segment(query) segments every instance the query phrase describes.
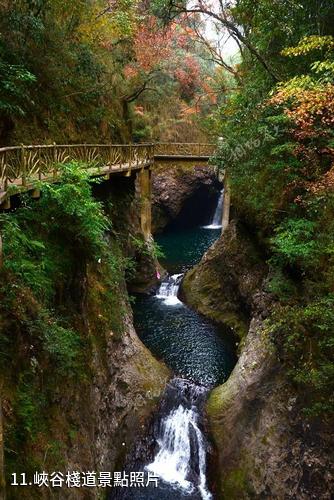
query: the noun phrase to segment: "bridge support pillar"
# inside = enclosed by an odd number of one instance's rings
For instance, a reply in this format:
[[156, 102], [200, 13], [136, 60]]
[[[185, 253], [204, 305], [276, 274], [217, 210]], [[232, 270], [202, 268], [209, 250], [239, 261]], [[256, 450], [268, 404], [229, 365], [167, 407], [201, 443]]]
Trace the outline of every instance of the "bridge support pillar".
[[31, 193], [31, 197], [34, 199], [39, 199], [41, 195], [41, 193], [40, 189], [33, 189]]
[[11, 207], [11, 201], [9, 196], [7, 196], [7, 197], [3, 203], [2, 208], [5, 210], [9, 210]]
[[142, 230], [145, 240], [150, 240], [151, 238], [152, 221], [151, 208], [151, 169], [143, 169], [138, 173], [138, 177], [140, 198], [140, 204], [141, 210], [140, 214], [141, 226]]
[[225, 171], [224, 182], [224, 190], [223, 205], [222, 226], [222, 232], [224, 232], [226, 228], [227, 228], [229, 224], [230, 214], [230, 205], [231, 201], [230, 190], [230, 185], [228, 176], [226, 172]]

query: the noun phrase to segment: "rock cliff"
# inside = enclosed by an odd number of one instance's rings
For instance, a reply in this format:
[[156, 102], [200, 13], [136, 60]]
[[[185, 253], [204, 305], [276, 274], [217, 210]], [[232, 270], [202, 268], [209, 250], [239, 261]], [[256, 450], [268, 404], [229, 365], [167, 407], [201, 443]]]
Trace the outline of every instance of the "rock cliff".
[[157, 165], [154, 170], [152, 182], [152, 202], [153, 224], [153, 233], [161, 232], [168, 224], [174, 222], [177, 218], [179, 223], [186, 223], [188, 219], [199, 220], [205, 223], [206, 214], [209, 213], [208, 206], [213, 207], [216, 201], [217, 195], [221, 186], [219, 182], [212, 166], [182, 165], [166, 164], [168, 165]]
[[331, 451], [333, 447], [329, 422], [308, 419], [303, 413], [301, 402], [302, 396], [290, 382], [284, 364], [280, 361], [267, 333], [265, 320], [275, 299], [266, 290], [267, 270], [257, 246], [240, 224], [232, 222], [228, 230], [207, 252], [200, 263], [186, 275], [183, 284], [183, 298], [196, 309], [215, 320], [232, 326], [237, 334], [244, 336], [241, 345], [239, 359], [228, 381], [212, 391], [208, 401], [207, 410], [213, 440], [216, 446], [218, 457], [215, 474], [218, 479], [216, 485], [217, 498], [226, 500], [260, 498], [267, 499], [330, 499], [334, 479]]
[[[149, 287], [155, 279], [155, 262], [143, 240], [136, 208], [137, 204], [134, 180], [121, 178], [97, 186], [94, 194], [105, 206], [105, 213], [113, 222], [111, 230], [105, 234], [108, 251], [102, 259], [88, 259], [76, 253], [76, 245], [66, 238], [61, 241], [61, 252], [56, 248], [59, 261], [64, 263], [62, 276], [55, 276], [56, 297], [53, 316], [45, 312], [42, 302], [38, 300], [29, 286], [12, 284], [12, 276], [7, 271], [1, 270], [0, 303], [0, 339], [1, 351], [0, 382], [2, 400], [5, 444], [5, 461], [8, 499], [39, 499], [53, 496], [49, 489], [34, 487], [9, 487], [11, 474], [25, 472], [30, 481], [36, 471], [107, 471], [122, 470], [125, 454], [140, 435], [160, 398], [170, 374], [164, 364], [157, 361], [137, 337], [133, 325], [126, 280]], [[93, 488], [63, 488], [59, 498], [101, 498], [101, 491]], [[50, 243], [42, 232], [37, 234], [46, 248]], [[139, 274], [142, 259], [146, 262], [144, 275]], [[61, 224], [55, 213], [53, 222]]]
[[226, 324], [232, 328], [239, 337], [243, 337], [246, 333], [249, 325], [249, 317], [255, 301], [255, 293], [259, 288], [267, 272], [267, 267], [262, 260], [258, 250], [254, 245], [246, 229], [232, 220], [229, 227], [224, 233], [204, 255], [199, 264], [192, 269], [185, 275], [181, 289], [181, 297], [187, 304], [215, 321]]

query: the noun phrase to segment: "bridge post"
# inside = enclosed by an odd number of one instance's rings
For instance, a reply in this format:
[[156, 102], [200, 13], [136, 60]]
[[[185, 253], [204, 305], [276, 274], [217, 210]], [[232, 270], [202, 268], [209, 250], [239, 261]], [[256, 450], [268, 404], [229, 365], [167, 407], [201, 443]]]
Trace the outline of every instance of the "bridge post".
[[140, 218], [142, 231], [144, 236], [145, 240], [150, 240], [151, 238], [152, 219], [151, 210], [151, 168], [141, 170], [138, 174], [139, 187], [140, 199]]
[[226, 171], [225, 170], [224, 181], [224, 186], [223, 205], [222, 226], [222, 234], [228, 226], [229, 225], [230, 211], [230, 203], [231, 199], [230, 192], [230, 188], [229, 179]]

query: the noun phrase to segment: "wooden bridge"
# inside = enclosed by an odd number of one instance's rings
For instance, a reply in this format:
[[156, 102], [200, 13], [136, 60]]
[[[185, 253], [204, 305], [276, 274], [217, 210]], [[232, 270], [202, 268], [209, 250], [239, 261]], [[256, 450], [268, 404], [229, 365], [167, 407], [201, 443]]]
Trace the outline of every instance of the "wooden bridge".
[[34, 189], [42, 181], [55, 182], [59, 179], [62, 165], [72, 161], [83, 162], [91, 176], [109, 176], [116, 173], [123, 173], [130, 175], [131, 171], [151, 168], [156, 160], [163, 161], [179, 160], [192, 161], [200, 160], [206, 162], [214, 152], [215, 146], [211, 144], [179, 143], [160, 143], [156, 144], [142, 144], [128, 145], [98, 144], [52, 145], [20, 146], [0, 148], [0, 208], [10, 209], [10, 196]]

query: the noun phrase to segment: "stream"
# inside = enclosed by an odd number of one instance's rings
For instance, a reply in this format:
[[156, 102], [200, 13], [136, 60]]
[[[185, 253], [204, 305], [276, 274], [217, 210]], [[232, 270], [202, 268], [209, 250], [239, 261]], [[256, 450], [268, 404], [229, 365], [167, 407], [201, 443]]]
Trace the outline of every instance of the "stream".
[[170, 499], [209, 500], [214, 498], [209, 486], [207, 476], [209, 444], [205, 434], [203, 410], [209, 391], [226, 380], [233, 368], [236, 361], [235, 350], [230, 333], [192, 310], [179, 300], [178, 292], [184, 273], [200, 260], [203, 254], [220, 235], [222, 211], [222, 192], [210, 222], [207, 226], [169, 231], [156, 238], [164, 252], [165, 257], [162, 263], [169, 273], [153, 296], [142, 295], [137, 297], [134, 309], [134, 321], [137, 333], [143, 342], [158, 359], [162, 359], [173, 370], [174, 378], [169, 382], [148, 436], [136, 445], [136, 449], [128, 461], [127, 470], [150, 472], [159, 478], [158, 487], [120, 490], [111, 497], [126, 500], [136, 499], [141, 500]]

